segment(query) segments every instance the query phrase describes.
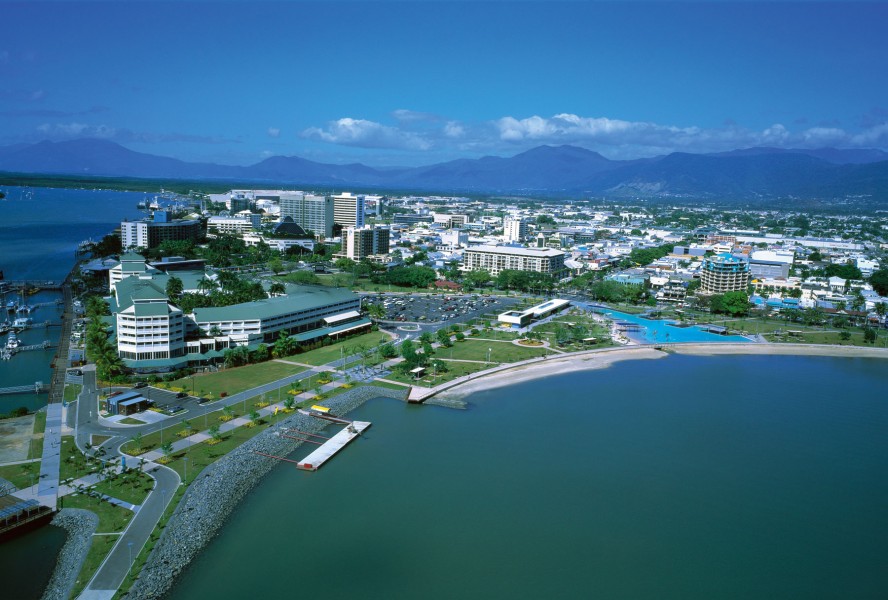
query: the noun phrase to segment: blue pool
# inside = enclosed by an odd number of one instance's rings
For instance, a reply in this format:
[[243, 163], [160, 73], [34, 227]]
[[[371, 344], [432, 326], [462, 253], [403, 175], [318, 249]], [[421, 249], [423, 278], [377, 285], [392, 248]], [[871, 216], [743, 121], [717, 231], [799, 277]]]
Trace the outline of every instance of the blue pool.
[[630, 339], [642, 343], [679, 343], [702, 342], [729, 342], [734, 343], [751, 341], [745, 337], [737, 335], [719, 335], [705, 331], [698, 326], [681, 327], [675, 326], [676, 321], [668, 320], [653, 320], [634, 315], [612, 310], [593, 308], [594, 311], [607, 316], [618, 322], [627, 322], [639, 325], [639, 330], [625, 332]]

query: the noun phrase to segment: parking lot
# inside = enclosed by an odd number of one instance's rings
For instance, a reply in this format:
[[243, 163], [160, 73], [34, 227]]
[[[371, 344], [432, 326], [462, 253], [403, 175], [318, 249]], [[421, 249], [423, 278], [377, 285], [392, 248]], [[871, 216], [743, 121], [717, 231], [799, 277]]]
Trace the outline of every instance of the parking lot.
[[461, 322], [466, 323], [473, 319], [505, 312], [520, 301], [516, 298], [493, 296], [487, 296], [479, 294], [432, 295], [416, 294], [410, 295], [388, 294], [366, 296], [364, 300], [365, 307], [375, 304], [382, 306], [385, 311], [385, 317], [381, 320], [390, 324], [407, 323], [432, 326], [435, 330], [444, 324]]

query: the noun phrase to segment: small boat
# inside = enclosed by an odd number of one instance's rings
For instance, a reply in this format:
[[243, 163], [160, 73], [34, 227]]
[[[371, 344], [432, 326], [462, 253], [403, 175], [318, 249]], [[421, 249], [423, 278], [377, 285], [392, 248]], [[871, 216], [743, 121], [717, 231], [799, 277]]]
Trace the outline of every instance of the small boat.
[[8, 336], [5, 348], [11, 351], [16, 349], [19, 347], [20, 343], [15, 333], [11, 331]]
[[30, 318], [24, 317], [15, 318], [12, 324], [12, 327], [18, 329], [25, 329], [29, 327], [34, 321]]

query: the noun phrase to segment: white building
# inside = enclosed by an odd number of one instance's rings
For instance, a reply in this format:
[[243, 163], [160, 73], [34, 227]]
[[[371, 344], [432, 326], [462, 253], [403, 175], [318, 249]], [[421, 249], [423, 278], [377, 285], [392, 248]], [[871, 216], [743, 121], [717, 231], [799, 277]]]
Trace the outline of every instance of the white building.
[[121, 241], [123, 249], [136, 248], [147, 248], [149, 244], [148, 239], [148, 223], [145, 221], [125, 221], [121, 223]]
[[364, 196], [356, 196], [348, 192], [338, 195], [332, 196], [333, 206], [333, 222], [344, 227], [363, 227], [365, 223]]
[[549, 248], [519, 248], [504, 246], [481, 245], [467, 248], [464, 255], [462, 271], [486, 270], [495, 276], [504, 270], [510, 270], [529, 271], [549, 274], [561, 278], [565, 272], [565, 252]]
[[256, 214], [249, 217], [235, 216], [213, 216], [208, 218], [207, 226], [210, 231], [214, 229], [220, 233], [231, 234], [245, 234], [253, 231], [261, 223], [261, 216]]
[[505, 242], [523, 242], [528, 234], [528, 224], [526, 220], [518, 218], [510, 218], [506, 217], [503, 221], [503, 237]]

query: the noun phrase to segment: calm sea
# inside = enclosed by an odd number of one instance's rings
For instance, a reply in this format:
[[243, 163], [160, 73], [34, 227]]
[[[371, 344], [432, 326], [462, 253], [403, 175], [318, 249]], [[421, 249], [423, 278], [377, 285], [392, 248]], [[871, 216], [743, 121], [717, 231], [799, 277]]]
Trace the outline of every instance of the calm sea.
[[303, 473], [282, 464], [247, 498], [173, 591], [173, 600], [231, 597], [512, 598], [884, 598], [888, 583], [888, 402], [885, 397], [888, 373], [882, 360], [812, 357], [712, 357], [670, 356], [661, 360], [624, 362], [604, 371], [580, 372], [472, 395], [467, 412], [379, 399], [364, 406], [352, 416], [375, 423], [367, 433], [317, 473]]
[[[55, 281], [63, 279], [73, 267], [78, 243], [87, 239], [99, 240], [119, 226], [124, 218], [135, 218], [141, 215], [135, 206], [147, 198], [144, 193], [67, 189], [2, 187], [7, 197], [0, 201], [0, 268], [7, 280], [25, 279]], [[50, 378], [50, 364], [55, 351], [21, 352], [8, 361], [0, 360], [0, 387], [27, 385], [40, 381], [48, 382]], [[0, 413], [23, 405], [33, 410], [46, 404], [46, 394], [0, 395]], [[48, 339], [56, 344], [60, 331], [58, 327], [36, 327], [19, 335], [23, 345], [38, 344]], [[41, 306], [30, 317], [37, 323], [59, 323], [60, 310], [54, 306]], [[60, 294], [51, 291], [23, 298], [28, 304], [51, 303], [60, 298]], [[14, 296], [6, 295], [2, 303], [4, 307]], [[6, 345], [6, 336], [0, 334], [0, 345]], [[0, 316], [0, 322], [8, 316], [4, 311]]]

